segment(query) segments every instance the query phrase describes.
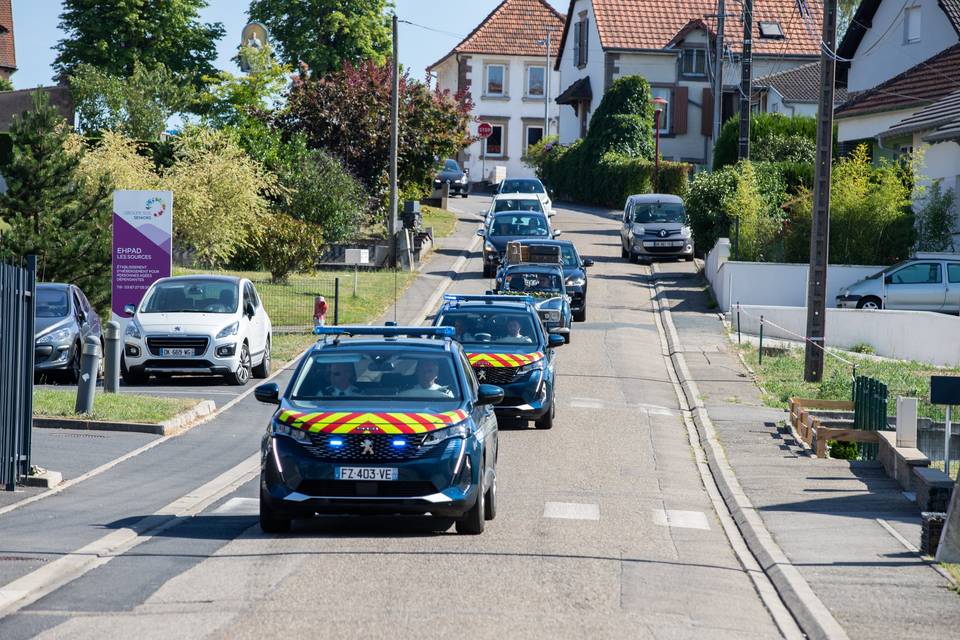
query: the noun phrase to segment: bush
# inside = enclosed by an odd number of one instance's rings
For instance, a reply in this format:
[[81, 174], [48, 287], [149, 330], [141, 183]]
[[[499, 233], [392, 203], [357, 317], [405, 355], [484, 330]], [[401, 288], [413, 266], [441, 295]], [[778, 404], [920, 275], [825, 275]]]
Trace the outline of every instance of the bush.
[[253, 246], [262, 264], [271, 274], [271, 282], [279, 284], [286, 284], [290, 273], [301, 271], [311, 271], [320, 252], [323, 241], [321, 229], [315, 225], [298, 220], [290, 216], [279, 213], [271, 213], [264, 216], [261, 230], [254, 234]]
[[[783, 160], [801, 162], [812, 162], [816, 139], [816, 118], [807, 116], [796, 116], [790, 117], [777, 113], [758, 113], [752, 115], [750, 135], [751, 147], [751, 159], [755, 162]], [[730, 119], [722, 126], [719, 138], [714, 150], [713, 165], [714, 171], [738, 162], [739, 132], [739, 119], [735, 117]]]
[[598, 159], [611, 152], [624, 154], [652, 160], [655, 150], [653, 127], [654, 115], [649, 84], [643, 77], [634, 75], [617, 79], [605, 93], [603, 99], [591, 118], [588, 133], [585, 140], [591, 156]]
[[917, 248], [922, 251], [940, 252], [953, 250], [953, 241], [954, 219], [953, 210], [955, 199], [955, 195], [952, 189], [942, 190], [942, 180], [935, 180], [925, 195], [921, 208], [917, 213], [918, 240]]

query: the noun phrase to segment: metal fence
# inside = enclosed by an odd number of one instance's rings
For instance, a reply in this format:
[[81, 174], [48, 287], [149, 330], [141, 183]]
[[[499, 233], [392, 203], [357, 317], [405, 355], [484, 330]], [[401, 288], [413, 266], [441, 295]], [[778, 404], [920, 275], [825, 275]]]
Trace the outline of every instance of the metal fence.
[[297, 332], [314, 327], [315, 302], [320, 295], [324, 298], [328, 307], [326, 318], [326, 324], [337, 324], [340, 316], [340, 277], [312, 277], [308, 279], [292, 280], [285, 284], [276, 284], [268, 280], [253, 281], [276, 333]]
[[12, 492], [20, 478], [29, 475], [33, 402], [34, 330], [36, 275], [36, 257], [29, 256], [26, 268], [0, 263], [0, 485]]
[[[945, 460], [944, 451], [944, 431], [945, 425], [941, 423], [934, 423], [928, 420], [923, 419], [918, 422], [917, 439], [917, 447], [930, 461], [931, 467], [943, 469]], [[951, 468], [948, 474], [955, 479], [960, 469], [960, 425], [955, 423], [952, 427], [950, 440]]]

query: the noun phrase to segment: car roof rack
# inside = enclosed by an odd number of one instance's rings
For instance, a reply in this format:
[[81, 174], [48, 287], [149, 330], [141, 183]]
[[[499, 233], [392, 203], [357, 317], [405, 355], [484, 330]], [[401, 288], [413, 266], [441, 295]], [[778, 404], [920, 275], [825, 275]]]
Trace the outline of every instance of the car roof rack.
[[411, 337], [428, 337], [451, 338], [455, 335], [455, 329], [451, 327], [429, 326], [398, 326], [394, 325], [382, 326], [371, 326], [367, 325], [359, 326], [337, 325], [335, 326], [316, 326], [313, 331], [314, 335], [323, 336], [371, 336], [394, 337], [404, 336]]
[[442, 298], [447, 302], [485, 302], [489, 304], [496, 302], [524, 302], [534, 304], [535, 302], [531, 296], [523, 295], [499, 295], [495, 294], [477, 295], [445, 294]]

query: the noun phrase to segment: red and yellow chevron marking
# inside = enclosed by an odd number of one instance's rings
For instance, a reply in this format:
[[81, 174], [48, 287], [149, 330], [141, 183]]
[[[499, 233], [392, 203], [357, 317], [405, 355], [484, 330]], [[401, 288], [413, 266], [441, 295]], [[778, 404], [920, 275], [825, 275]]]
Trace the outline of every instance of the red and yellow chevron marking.
[[475, 367], [494, 368], [521, 367], [538, 361], [544, 358], [544, 352], [536, 352], [527, 354], [467, 353], [470, 364]]
[[360, 433], [409, 434], [424, 433], [455, 425], [467, 418], [467, 412], [460, 410], [436, 414], [431, 413], [343, 412], [314, 412], [308, 413], [289, 410], [282, 410], [277, 418], [288, 426], [312, 433], [343, 434]]

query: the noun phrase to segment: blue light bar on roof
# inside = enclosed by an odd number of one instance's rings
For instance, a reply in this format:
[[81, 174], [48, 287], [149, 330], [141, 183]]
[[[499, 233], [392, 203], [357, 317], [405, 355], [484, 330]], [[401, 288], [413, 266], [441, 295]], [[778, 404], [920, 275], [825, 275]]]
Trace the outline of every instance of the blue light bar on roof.
[[335, 336], [339, 335], [358, 336], [381, 336], [388, 337], [392, 336], [429, 337], [454, 337], [456, 328], [450, 327], [397, 326], [316, 326], [313, 333], [317, 335]]
[[444, 300], [450, 302], [470, 302], [474, 301], [497, 302], [526, 302], [534, 304], [533, 297], [525, 295], [473, 295], [451, 294], [444, 294]]

